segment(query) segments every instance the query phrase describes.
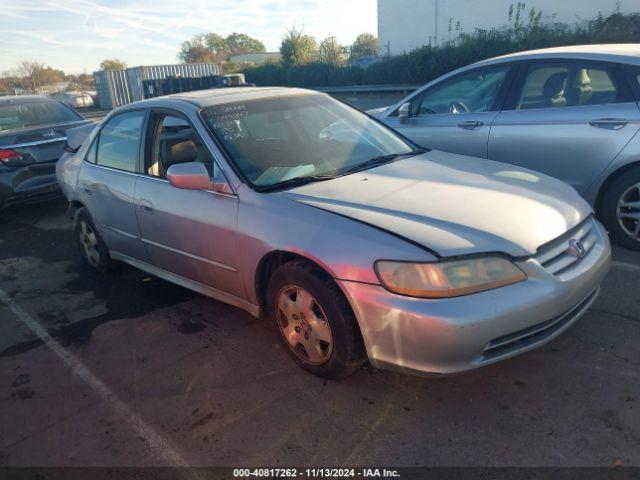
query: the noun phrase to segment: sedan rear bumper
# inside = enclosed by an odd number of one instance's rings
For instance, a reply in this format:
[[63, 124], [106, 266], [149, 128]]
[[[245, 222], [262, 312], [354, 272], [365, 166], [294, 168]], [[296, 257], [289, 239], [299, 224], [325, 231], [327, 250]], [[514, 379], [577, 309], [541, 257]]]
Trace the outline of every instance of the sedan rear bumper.
[[3, 169], [0, 166], [0, 208], [6, 208], [18, 204], [23, 204], [45, 200], [49, 198], [53, 198], [61, 195], [58, 183], [55, 174], [55, 162], [46, 162], [13, 169]]
[[526, 281], [498, 289], [462, 297], [434, 300], [405, 297], [391, 293], [381, 286], [345, 281], [338, 282], [352, 305], [360, 326], [371, 363], [376, 367], [420, 374], [451, 374], [465, 371], [506, 359], [542, 345], [559, 335], [581, 317], [597, 297], [600, 283], [608, 271], [611, 260], [610, 245], [604, 229], [593, 220], [592, 233], [598, 237], [586, 256], [572, 270], [571, 274], [561, 278], [544, 267], [534, 258], [518, 262], [518, 266], [528, 275]]

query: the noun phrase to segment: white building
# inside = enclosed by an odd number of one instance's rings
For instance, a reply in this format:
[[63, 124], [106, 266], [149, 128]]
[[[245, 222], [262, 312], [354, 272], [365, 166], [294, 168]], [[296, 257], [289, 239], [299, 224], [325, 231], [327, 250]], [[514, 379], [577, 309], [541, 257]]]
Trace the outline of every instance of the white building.
[[[513, 18], [509, 21], [509, 9], [513, 5], [514, 16], [519, 2], [515, 0], [377, 0], [378, 8], [378, 35], [381, 53], [395, 55], [404, 53], [425, 45], [437, 45], [456, 38], [459, 32], [472, 32], [476, 29], [489, 29], [515, 23]], [[523, 24], [529, 24], [529, 13], [532, 7], [538, 12], [542, 12], [541, 19], [542, 23], [559, 22], [571, 24], [576, 22], [595, 18], [599, 12], [606, 16], [614, 12], [619, 4], [622, 14], [640, 10], [640, 2], [636, 0], [525, 0], [525, 8], [521, 15]]]

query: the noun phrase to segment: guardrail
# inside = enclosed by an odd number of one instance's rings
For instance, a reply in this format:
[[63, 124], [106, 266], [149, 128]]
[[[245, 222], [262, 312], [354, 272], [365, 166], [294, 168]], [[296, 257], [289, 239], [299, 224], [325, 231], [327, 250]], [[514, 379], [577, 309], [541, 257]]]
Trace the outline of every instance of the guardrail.
[[[412, 92], [421, 87], [420, 85], [404, 85], [361, 85], [339, 86], [316, 87], [312, 89], [331, 94], [351, 94], [355, 95], [359, 94], [394, 93], [399, 93], [404, 96]], [[89, 109], [80, 111], [86, 118], [91, 119], [104, 117], [111, 110], [107, 109]]]
[[93, 109], [91, 110], [85, 110], [87, 111], [79, 110], [79, 111], [85, 118], [89, 119], [100, 118], [105, 116], [112, 110], [106, 109]]
[[395, 92], [407, 94], [412, 92], [421, 87], [419, 85], [354, 85], [350, 86], [338, 86], [316, 87], [313, 89], [326, 93], [351, 93], [355, 94], [360, 93], [397, 93]]

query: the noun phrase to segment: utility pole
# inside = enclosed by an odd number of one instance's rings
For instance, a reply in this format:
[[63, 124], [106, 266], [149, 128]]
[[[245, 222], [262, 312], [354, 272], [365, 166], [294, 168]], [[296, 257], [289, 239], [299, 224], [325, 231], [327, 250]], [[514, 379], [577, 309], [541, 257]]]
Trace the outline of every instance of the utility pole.
[[434, 33], [435, 41], [435, 46], [438, 46], [438, 24], [439, 4], [439, 0], [435, 0], [435, 29]]

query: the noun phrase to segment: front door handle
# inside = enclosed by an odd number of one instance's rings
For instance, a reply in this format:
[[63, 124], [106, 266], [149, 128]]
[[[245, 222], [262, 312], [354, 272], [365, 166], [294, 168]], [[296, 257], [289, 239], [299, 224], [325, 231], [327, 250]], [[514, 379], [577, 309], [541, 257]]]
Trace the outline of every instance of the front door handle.
[[458, 123], [457, 126], [464, 129], [469, 129], [469, 130], [478, 128], [484, 125], [484, 123], [480, 121], [465, 121]]
[[628, 124], [628, 120], [619, 118], [601, 118], [594, 120], [590, 121], [589, 124], [594, 127], [599, 128], [614, 130], [618, 130], [622, 128]]
[[146, 212], [151, 213], [153, 213], [154, 209], [154, 208], [153, 204], [149, 201], [145, 199], [141, 199], [139, 203], [140, 208]]

